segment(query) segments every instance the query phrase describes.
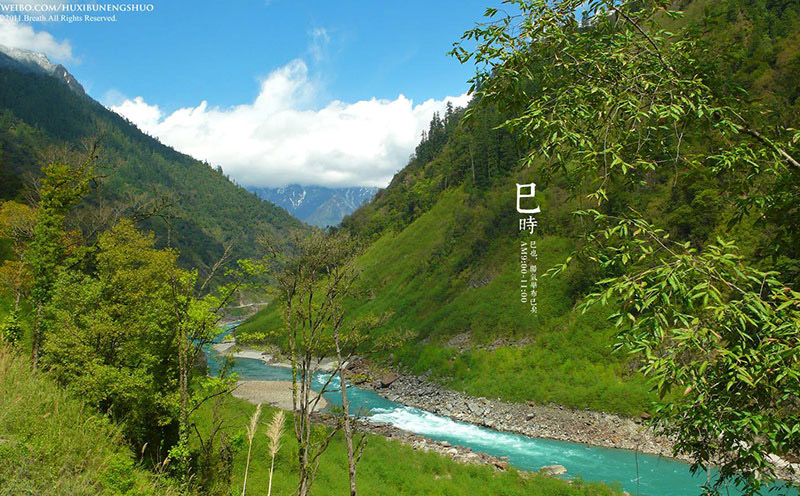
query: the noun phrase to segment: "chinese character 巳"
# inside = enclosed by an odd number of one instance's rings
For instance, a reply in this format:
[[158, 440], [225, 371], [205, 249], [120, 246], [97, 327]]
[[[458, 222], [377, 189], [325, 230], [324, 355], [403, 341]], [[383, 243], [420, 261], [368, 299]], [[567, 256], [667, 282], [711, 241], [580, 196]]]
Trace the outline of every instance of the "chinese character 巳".
[[[518, 213], [525, 214], [535, 214], [541, 211], [540, 207], [531, 205], [523, 205], [523, 200], [529, 198], [535, 198], [535, 183], [525, 184], [521, 184], [517, 183], [516, 206]], [[532, 234], [539, 223], [532, 215], [528, 215], [528, 217], [519, 219], [519, 231], [528, 231]]]

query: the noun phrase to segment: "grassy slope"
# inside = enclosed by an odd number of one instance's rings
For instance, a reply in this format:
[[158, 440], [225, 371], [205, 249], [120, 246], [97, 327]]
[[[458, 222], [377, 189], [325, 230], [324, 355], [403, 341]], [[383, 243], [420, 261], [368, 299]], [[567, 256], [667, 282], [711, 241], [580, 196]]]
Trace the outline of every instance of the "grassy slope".
[[[618, 493], [606, 485], [577, 483], [570, 485], [561, 480], [539, 476], [523, 479], [515, 470], [500, 472], [488, 466], [459, 464], [438, 454], [419, 452], [396, 441], [390, 441], [378, 436], [371, 436], [358, 470], [359, 493], [374, 496], [416, 495], [437, 496], [521, 495], [532, 496], [610, 495]], [[341, 437], [336, 437], [324, 456], [311, 494], [319, 495], [348, 494], [347, 462], [345, 446]], [[248, 479], [247, 494], [266, 494], [268, 466], [266, 427], [273, 414], [273, 410], [263, 410], [261, 424], [255, 437]], [[273, 485], [273, 494], [292, 494], [296, 489], [296, 444], [291, 433], [291, 418], [287, 418], [287, 429], [282, 438], [282, 448], [277, 457]], [[227, 432], [241, 440], [255, 406], [244, 401], [231, 398], [222, 411], [227, 423]], [[237, 451], [234, 460], [233, 494], [241, 493], [246, 456], [246, 446]], [[211, 404], [203, 406], [198, 416], [198, 424], [202, 431], [207, 428], [211, 413]]]
[[30, 361], [0, 346], [0, 496], [29, 494], [62, 496], [94, 494], [168, 495], [173, 493], [168, 487], [158, 484], [150, 473], [135, 467], [131, 451], [125, 448], [118, 430], [103, 417], [84, 409], [83, 404], [60, 389], [43, 374], [30, 372]]

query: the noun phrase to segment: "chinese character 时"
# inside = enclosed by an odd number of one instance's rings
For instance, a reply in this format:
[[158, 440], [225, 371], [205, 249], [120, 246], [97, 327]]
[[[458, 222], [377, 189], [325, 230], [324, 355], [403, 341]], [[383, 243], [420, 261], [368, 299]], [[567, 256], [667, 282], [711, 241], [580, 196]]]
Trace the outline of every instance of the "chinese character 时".
[[526, 217], [528, 218], [523, 218], [519, 219], [519, 231], [529, 231], [532, 235], [534, 231], [538, 224], [536, 219], [531, 216]]
[[[535, 183], [526, 184], [522, 184], [516, 183], [517, 191], [517, 197], [516, 206], [518, 213], [531, 214], [540, 213], [540, 209], [537, 205], [535, 208], [522, 208], [521, 202], [523, 198], [531, 198], [535, 197]], [[524, 192], [522, 191], [527, 188], [530, 192]]]

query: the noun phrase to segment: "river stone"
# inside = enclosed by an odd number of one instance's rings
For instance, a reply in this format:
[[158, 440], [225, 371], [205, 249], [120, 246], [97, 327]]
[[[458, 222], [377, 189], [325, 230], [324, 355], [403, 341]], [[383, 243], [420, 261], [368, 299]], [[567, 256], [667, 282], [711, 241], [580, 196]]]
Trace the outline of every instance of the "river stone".
[[509, 462], [499, 461], [500, 460], [493, 462], [493, 465], [499, 469], [504, 470], [508, 470], [510, 467]]
[[567, 469], [562, 465], [547, 465], [549, 466], [544, 466], [539, 469], [539, 472], [545, 475], [561, 475], [567, 473]]
[[384, 388], [388, 387], [398, 379], [398, 375], [396, 374], [388, 374], [384, 376], [383, 376], [380, 381], [380, 385], [383, 389]]

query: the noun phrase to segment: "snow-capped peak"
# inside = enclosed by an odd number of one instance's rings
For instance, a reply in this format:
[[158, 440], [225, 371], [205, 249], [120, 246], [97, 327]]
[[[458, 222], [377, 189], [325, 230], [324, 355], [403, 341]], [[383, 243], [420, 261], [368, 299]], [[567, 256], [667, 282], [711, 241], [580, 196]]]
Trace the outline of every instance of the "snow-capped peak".
[[0, 51], [23, 64], [31, 66], [32, 65], [38, 66], [41, 70], [49, 74], [53, 74], [57, 67], [52, 63], [44, 53], [35, 52], [28, 50], [16, 48], [10, 48], [0, 44]]
[[65, 83], [71, 90], [80, 95], [85, 95], [85, 91], [76, 78], [69, 73], [66, 68], [59, 64], [57, 65], [53, 64], [44, 53], [35, 52], [28, 50], [16, 48], [11, 48], [0, 44], [0, 67], [4, 66], [9, 67], [26, 72], [38, 73], [54, 77]]

